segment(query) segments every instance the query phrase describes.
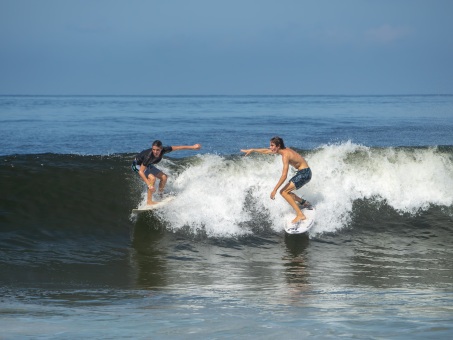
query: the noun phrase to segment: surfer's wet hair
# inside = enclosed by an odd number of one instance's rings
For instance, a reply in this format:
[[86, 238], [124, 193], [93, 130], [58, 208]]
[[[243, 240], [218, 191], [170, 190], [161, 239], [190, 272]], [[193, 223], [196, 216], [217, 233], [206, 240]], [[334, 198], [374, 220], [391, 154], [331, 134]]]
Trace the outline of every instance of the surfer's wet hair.
[[287, 147], [285, 147], [283, 139], [277, 136], [276, 136], [272, 138], [271, 138], [270, 142], [272, 143], [276, 146], [282, 148], [280, 149], [284, 149]]
[[155, 140], [152, 144], [152, 146], [158, 146], [156, 147], [162, 148], [162, 144], [163, 145], [161, 141], [159, 140]]

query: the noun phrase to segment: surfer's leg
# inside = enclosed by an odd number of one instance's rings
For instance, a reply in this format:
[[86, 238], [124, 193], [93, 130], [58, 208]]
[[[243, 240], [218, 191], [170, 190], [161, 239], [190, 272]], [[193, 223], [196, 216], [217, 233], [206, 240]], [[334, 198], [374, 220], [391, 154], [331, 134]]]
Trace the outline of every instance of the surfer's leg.
[[309, 208], [311, 205], [308, 201], [298, 196], [292, 192], [290, 194], [296, 202], [297, 203], [298, 203], [301, 208]]
[[[295, 194], [291, 191], [299, 189], [311, 180], [312, 174], [311, 169], [309, 168], [305, 168], [301, 170], [298, 170], [295, 176], [294, 176], [290, 179], [288, 184], [292, 184], [292, 185], [288, 187], [284, 187], [283, 190], [286, 188], [290, 189], [288, 190], [287, 191], [290, 196], [294, 201], [299, 203], [302, 207], [306, 208], [310, 206], [310, 203], [309, 203]], [[297, 216], [296, 218], [296, 222], [301, 219], [297, 220]], [[305, 219], [304, 217], [302, 220]]]
[[[155, 186], [156, 179], [159, 179], [159, 190], [158, 194], [161, 196], [162, 194], [167, 181], [167, 175], [164, 173], [159, 169], [153, 165], [150, 165], [145, 172], [145, 174], [147, 174], [149, 179], [152, 180], [153, 186], [154, 188]], [[154, 204], [158, 202], [152, 202], [152, 198], [148, 200], [149, 204]]]
[[288, 202], [295, 211], [297, 216], [293, 219], [292, 223], [296, 223], [298, 222], [306, 219], [305, 215], [304, 215], [293, 197], [293, 195], [297, 197], [296, 195], [291, 192], [295, 189], [295, 186], [293, 182], [288, 182], [280, 191], [280, 193], [284, 199]]
[[301, 204], [302, 205], [307, 201], [303, 199], [292, 192], [289, 193], [294, 200], [295, 201]]
[[[152, 200], [152, 196], [155, 191], [155, 189], [149, 189], [148, 187], [147, 194], [147, 204], [150, 205], [151, 205], [158, 203]], [[155, 185], [156, 177], [151, 174], [148, 174], [148, 178], [150, 181], [153, 187], [155, 187]]]
[[156, 175], [157, 179], [158, 177], [160, 181], [159, 186], [159, 194], [162, 195], [164, 191], [165, 186], [167, 181], [168, 176], [164, 173], [162, 171], [158, 174]]

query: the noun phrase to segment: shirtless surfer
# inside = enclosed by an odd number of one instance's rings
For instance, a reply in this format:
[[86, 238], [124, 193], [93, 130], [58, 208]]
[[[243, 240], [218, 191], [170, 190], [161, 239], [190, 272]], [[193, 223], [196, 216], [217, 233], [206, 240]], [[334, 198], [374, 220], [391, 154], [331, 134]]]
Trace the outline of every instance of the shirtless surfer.
[[289, 167], [289, 165], [293, 166], [297, 171], [296, 175], [292, 177], [289, 181], [280, 191], [280, 193], [296, 212], [296, 216], [292, 221], [293, 225], [306, 218], [299, 207], [296, 202], [304, 203], [304, 200], [293, 193], [292, 191], [300, 188], [311, 180], [312, 173], [305, 159], [295, 151], [289, 148], [285, 147], [283, 139], [279, 137], [273, 137], [270, 141], [270, 147], [267, 149], [264, 148], [260, 149], [245, 149], [241, 150], [246, 156], [253, 152], [264, 154], [279, 154], [282, 156], [283, 166], [282, 174], [270, 196], [271, 199], [275, 199], [277, 191], [287, 178]]
[[155, 140], [152, 144], [152, 148], [147, 149], [136, 155], [136, 156], [132, 164], [132, 169], [137, 172], [148, 187], [147, 198], [147, 204], [152, 205], [158, 203], [158, 202], [152, 200], [152, 196], [155, 191], [155, 183], [157, 177], [160, 180], [159, 187], [159, 194], [162, 195], [165, 187], [168, 176], [154, 165], [160, 162], [164, 154], [179, 150], [196, 150], [201, 148], [201, 144], [195, 144], [191, 146], [167, 146], [163, 147], [161, 140]]

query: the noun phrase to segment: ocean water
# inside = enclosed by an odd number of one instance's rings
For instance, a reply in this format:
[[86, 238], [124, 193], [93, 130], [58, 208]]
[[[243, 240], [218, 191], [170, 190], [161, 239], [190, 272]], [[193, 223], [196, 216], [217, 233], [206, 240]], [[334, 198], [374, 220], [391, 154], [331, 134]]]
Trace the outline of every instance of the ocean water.
[[[0, 338], [172, 338], [334, 338], [451, 339], [453, 329], [453, 96], [404, 96], [0, 96]], [[282, 162], [278, 156], [254, 154], [243, 158], [240, 148], [267, 147], [273, 135], [278, 135], [306, 158], [313, 171], [313, 180], [297, 192], [317, 206], [316, 224], [307, 235], [284, 235], [283, 226], [293, 213], [281, 197], [268, 198], [282, 171]], [[136, 216], [130, 210], [145, 202], [145, 185], [130, 168], [132, 158], [158, 138], [166, 145], [202, 144], [202, 150], [172, 152], [158, 166], [169, 175], [167, 190], [177, 198], [162, 209]]]

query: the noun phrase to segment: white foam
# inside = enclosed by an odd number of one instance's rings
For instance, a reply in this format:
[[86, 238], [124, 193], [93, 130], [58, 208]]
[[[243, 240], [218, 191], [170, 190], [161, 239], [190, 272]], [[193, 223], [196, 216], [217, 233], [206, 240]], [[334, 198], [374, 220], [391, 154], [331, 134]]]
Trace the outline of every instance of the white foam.
[[[311, 235], [326, 232], [335, 232], [349, 225], [354, 201], [358, 199], [373, 199], [385, 201], [397, 211], [413, 214], [434, 204], [449, 206], [453, 204], [453, 164], [448, 155], [440, 153], [436, 148], [415, 150], [405, 149], [373, 149], [348, 142], [335, 145], [326, 145], [305, 155], [313, 173], [312, 181], [296, 192], [316, 205], [317, 215], [315, 226], [310, 230]], [[276, 231], [282, 231], [287, 216], [295, 213], [279, 194], [274, 201], [270, 199], [270, 195], [281, 174], [282, 168], [281, 157], [269, 155], [255, 155], [244, 157], [228, 158], [210, 154], [199, 156], [184, 169], [179, 169], [179, 175], [166, 167], [171, 163], [162, 162], [159, 167], [170, 175], [166, 190], [175, 192], [177, 197], [173, 202], [157, 212], [175, 230], [189, 226], [195, 233], [202, 227], [209, 236], [218, 237], [227, 237], [251, 233], [251, 226], [256, 218], [253, 211], [249, 208], [250, 204], [264, 216], [270, 227]]]
[[450, 206], [453, 202], [453, 165], [447, 154], [439, 153], [436, 148], [415, 150], [387, 148], [383, 149], [373, 149], [348, 142], [342, 144], [324, 146], [316, 151], [309, 160], [310, 165], [314, 170], [314, 176], [310, 184], [316, 191], [317, 220], [315, 228], [316, 232], [332, 232], [347, 226], [350, 220], [353, 202], [358, 199], [371, 199], [382, 200], [399, 212], [414, 214], [421, 210], [426, 209], [432, 204]]

